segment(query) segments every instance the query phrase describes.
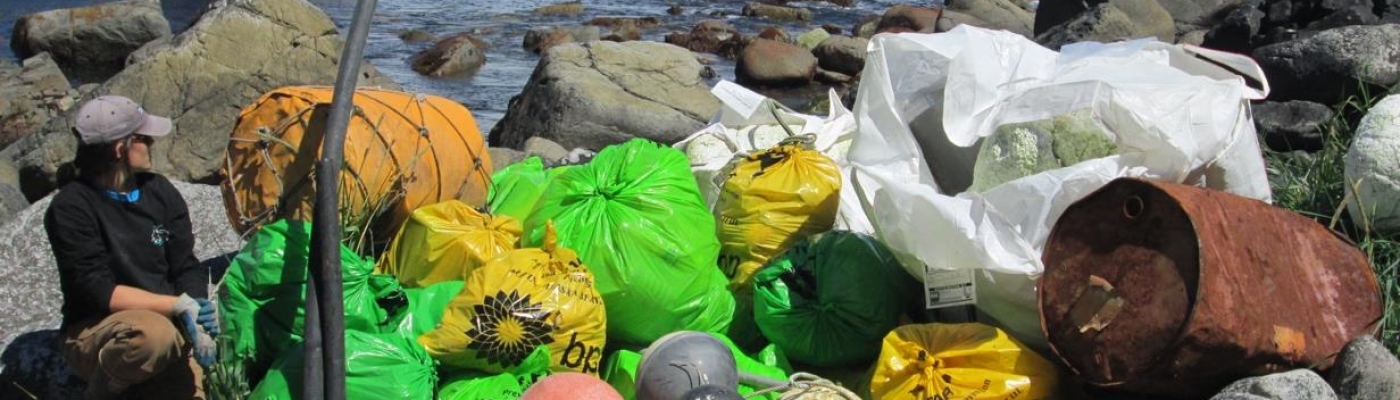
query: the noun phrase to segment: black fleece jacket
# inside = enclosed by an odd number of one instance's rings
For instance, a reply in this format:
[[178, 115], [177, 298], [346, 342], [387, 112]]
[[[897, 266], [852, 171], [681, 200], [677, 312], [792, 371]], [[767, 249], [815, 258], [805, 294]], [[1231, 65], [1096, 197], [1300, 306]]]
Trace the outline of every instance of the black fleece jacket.
[[117, 285], [125, 285], [163, 295], [187, 294], [196, 298], [207, 298], [208, 271], [201, 267], [193, 252], [194, 240], [187, 204], [171, 183], [161, 175], [144, 173], [134, 176], [141, 195], [134, 203], [110, 198], [104, 190], [86, 182], [76, 181], [66, 184], [54, 198], [45, 216], [45, 225], [60, 274], [60, 287], [64, 297], [63, 328], [88, 319], [108, 315], [111, 296]]

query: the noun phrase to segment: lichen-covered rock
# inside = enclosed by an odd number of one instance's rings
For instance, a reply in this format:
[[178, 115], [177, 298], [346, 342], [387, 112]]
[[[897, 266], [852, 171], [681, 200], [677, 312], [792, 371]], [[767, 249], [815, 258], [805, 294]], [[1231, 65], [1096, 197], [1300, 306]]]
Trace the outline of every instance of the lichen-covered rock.
[[1356, 136], [1345, 158], [1345, 175], [1348, 182], [1358, 182], [1354, 185], [1344, 185], [1350, 194], [1347, 209], [1352, 220], [1357, 226], [1368, 227], [1373, 231], [1387, 233], [1400, 233], [1400, 95], [1389, 95], [1374, 105], [1361, 120], [1356, 130]]

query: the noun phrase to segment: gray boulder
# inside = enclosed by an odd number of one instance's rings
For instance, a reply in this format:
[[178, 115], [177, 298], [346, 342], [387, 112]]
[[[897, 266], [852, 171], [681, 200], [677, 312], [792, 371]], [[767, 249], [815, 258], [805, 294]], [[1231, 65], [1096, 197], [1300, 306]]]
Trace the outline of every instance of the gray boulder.
[[1329, 382], [1342, 400], [1400, 400], [1400, 361], [1376, 339], [1370, 336], [1362, 336], [1354, 339], [1344, 347], [1330, 371]]
[[1288, 372], [1244, 379], [1231, 384], [1220, 392], [1210, 400], [1336, 400], [1337, 396], [1322, 377], [1310, 370], [1301, 369]]
[[524, 37], [523, 44], [524, 48], [537, 54], [541, 54], [554, 46], [565, 43], [586, 42], [601, 40], [601, 28], [597, 26], [582, 26], [540, 27], [528, 30]]
[[793, 44], [768, 40], [760, 39], [753, 42], [741, 52], [735, 68], [737, 82], [745, 85], [769, 87], [784, 87], [801, 86], [811, 83], [815, 76], [818, 64], [817, 58], [809, 51]]
[[437, 77], [448, 76], [479, 69], [486, 61], [486, 52], [487, 44], [467, 33], [461, 33], [438, 41], [434, 45], [415, 54], [411, 62], [412, 69], [422, 75]]
[[[183, 181], [214, 182], [240, 110], [267, 91], [287, 85], [333, 85], [343, 42], [330, 18], [305, 0], [229, 0], [228, 5], [212, 10], [185, 33], [151, 44], [133, 56], [127, 68], [83, 97], [87, 98], [108, 94], [124, 95], [140, 102], [150, 113], [171, 117], [177, 134], [157, 140], [153, 148], [155, 171]], [[0, 157], [20, 169], [22, 191], [33, 201], [52, 191], [58, 170], [72, 159], [77, 140], [71, 133], [71, 115], [76, 108], [52, 119], [37, 131], [0, 152]], [[366, 62], [362, 67], [359, 85], [399, 88]]]
[[506, 115], [489, 133], [491, 146], [521, 148], [528, 138], [538, 136], [550, 139], [568, 148], [586, 148], [595, 150], [639, 136], [665, 144], [673, 144], [702, 127], [719, 108], [719, 103], [700, 76], [703, 67], [688, 50], [668, 44], [638, 41], [625, 43], [601, 42], [562, 45], [554, 48], [542, 58], [521, 93], [512, 99]]
[[[1365, 8], [1370, 15], [1376, 5], [1370, 0], [1313, 0], [1309, 1], [1289, 0], [1266, 0], [1263, 8], [1267, 15], [1265, 19], [1266, 25], [1284, 28], [1305, 28], [1321, 19], [1327, 19], [1333, 14], [1343, 10], [1358, 8]], [[1346, 19], [1343, 15], [1336, 19]], [[1313, 29], [1324, 29], [1322, 28], [1309, 28]]]
[[1329, 107], [1318, 103], [1302, 101], [1289, 101], [1287, 102], [1265, 102], [1251, 106], [1257, 131], [1269, 149], [1281, 152], [1298, 150], [1309, 151], [1317, 151], [1322, 149], [1324, 136], [1323, 125], [1332, 119], [1336, 113]]
[[0, 226], [8, 222], [25, 209], [29, 207], [30, 204], [16, 186], [6, 183], [0, 183]]
[[1260, 47], [1252, 53], [1269, 80], [1272, 89], [1271, 98], [1277, 100], [1305, 100], [1334, 105], [1356, 90], [1358, 81], [1383, 88], [1400, 83], [1400, 40], [1400, 24], [1369, 26], [1349, 26], [1323, 31], [1311, 37]]
[[121, 70], [127, 57], [130, 53], [148, 42], [171, 35], [170, 23], [164, 18], [159, 0], [131, 0], [99, 4], [80, 8], [52, 10], [24, 16], [16, 21], [11, 46], [18, 57], [27, 58], [42, 52], [49, 52], [66, 72], [87, 81], [101, 81]]
[[867, 47], [869, 40], [864, 38], [855, 38], [843, 36], [833, 36], [819, 43], [813, 51], [819, 62], [819, 66], [823, 69], [848, 75], [858, 75], [864, 67]]
[[1306, 29], [1320, 31], [1339, 27], [1357, 25], [1373, 25], [1380, 22], [1380, 17], [1374, 14], [1370, 5], [1357, 5], [1335, 11], [1324, 17], [1307, 25]]
[[1206, 47], [1240, 53], [1247, 53], [1253, 50], [1256, 36], [1260, 34], [1265, 13], [1258, 7], [1263, 4], [1262, 0], [1255, 0], [1241, 3], [1239, 7], [1233, 10], [1218, 24], [1210, 29], [1205, 38], [1203, 43]]
[[742, 15], [752, 17], [761, 17], [780, 20], [795, 21], [812, 21], [812, 14], [811, 10], [800, 8], [773, 5], [754, 2], [748, 2], [742, 10]]
[[1065, 23], [1054, 27], [1035, 38], [1038, 43], [1053, 49], [1057, 49], [1066, 44], [1084, 41], [1109, 42], [1150, 37], [1166, 42], [1174, 42], [1176, 28], [1171, 16], [1154, 0], [1110, 0], [1095, 6], [1088, 11]]
[[71, 87], [66, 77], [49, 54], [44, 52], [25, 60], [21, 68], [0, 69], [0, 149], [29, 134], [55, 116], [72, 107], [79, 93]]
[[[1169, 14], [1173, 22], [1203, 27], [1210, 27], [1215, 25], [1221, 17], [1225, 16], [1229, 10], [1236, 8], [1246, 0], [1157, 0], [1158, 6]], [[1107, 2], [1106, 0], [1041, 0], [1036, 10], [1034, 28], [1035, 35], [1040, 36], [1056, 27], [1078, 17], [1085, 12]]]
[[1400, 95], [1389, 95], [1371, 107], [1356, 129], [1356, 135], [1344, 161], [1346, 182], [1360, 182], [1355, 185], [1343, 185], [1349, 193], [1347, 209], [1352, 220], [1357, 226], [1368, 227], [1373, 231], [1384, 234], [1400, 233]]
[[944, 13], [951, 11], [956, 12], [970, 16], [985, 23], [985, 25], [973, 25], [994, 29], [1006, 30], [1029, 38], [1033, 36], [1035, 18], [1034, 13], [1029, 12], [1010, 0], [946, 0]]

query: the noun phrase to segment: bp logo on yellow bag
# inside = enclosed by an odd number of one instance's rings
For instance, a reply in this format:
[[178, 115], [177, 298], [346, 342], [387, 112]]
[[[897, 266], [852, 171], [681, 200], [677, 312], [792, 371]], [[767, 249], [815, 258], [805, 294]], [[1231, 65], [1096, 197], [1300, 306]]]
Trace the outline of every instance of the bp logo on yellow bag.
[[550, 317], [553, 313], [546, 311], [541, 303], [532, 303], [529, 294], [521, 295], [515, 289], [507, 293], [499, 290], [495, 295], [485, 298], [483, 304], [474, 305], [473, 310], [476, 316], [470, 328], [466, 333], [470, 340], [466, 348], [477, 351], [478, 358], [484, 358], [491, 362], [507, 367], [518, 366], [537, 346], [553, 343], [553, 337], [549, 335], [556, 329]]
[[606, 340], [606, 317], [602, 298], [596, 290], [592, 274], [572, 250], [557, 246], [551, 225], [544, 248], [515, 250], [494, 259], [474, 272], [448, 307], [438, 328], [418, 338], [429, 354], [449, 368], [467, 369], [491, 373], [506, 372], [519, 365], [539, 347], [547, 347], [551, 356], [550, 369], [556, 371], [570, 371], [597, 374]]

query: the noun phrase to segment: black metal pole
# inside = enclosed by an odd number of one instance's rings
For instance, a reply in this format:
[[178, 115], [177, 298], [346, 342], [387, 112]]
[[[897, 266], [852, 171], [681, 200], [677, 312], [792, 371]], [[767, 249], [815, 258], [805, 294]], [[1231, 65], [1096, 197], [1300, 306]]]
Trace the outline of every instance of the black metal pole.
[[[338, 188], [343, 159], [345, 138], [352, 112], [353, 99], [370, 23], [377, 0], [358, 0], [341, 56], [323, 143], [316, 170], [316, 200], [313, 217], [311, 265], [319, 265], [317, 292], [319, 305], [323, 363], [324, 400], [342, 400], [346, 399], [345, 376], [344, 319], [343, 289], [340, 259], [340, 243], [341, 235], [338, 198]], [[306, 385], [314, 385], [315, 381], [307, 381]], [[320, 400], [309, 396], [307, 400]]]
[[307, 269], [308, 282], [305, 294], [305, 315], [303, 323], [304, 331], [304, 350], [302, 378], [302, 399], [323, 399], [325, 386], [320, 383], [324, 382], [323, 355], [323, 344], [320, 326], [321, 322], [317, 286], [323, 284], [317, 273], [317, 261], [315, 257], [309, 259]]

